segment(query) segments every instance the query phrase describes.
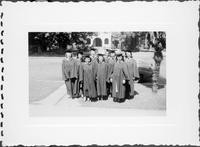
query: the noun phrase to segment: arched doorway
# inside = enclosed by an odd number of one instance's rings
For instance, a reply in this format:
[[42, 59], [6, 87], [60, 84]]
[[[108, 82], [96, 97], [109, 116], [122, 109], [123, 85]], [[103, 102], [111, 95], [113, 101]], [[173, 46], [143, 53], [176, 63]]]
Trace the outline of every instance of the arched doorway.
[[104, 44], [109, 44], [109, 41], [107, 37], [104, 41]]
[[101, 47], [102, 45], [102, 40], [99, 38], [95, 38], [93, 41], [93, 46], [96, 47]]
[[89, 38], [86, 39], [87, 43], [87, 44], [91, 44], [91, 39]]

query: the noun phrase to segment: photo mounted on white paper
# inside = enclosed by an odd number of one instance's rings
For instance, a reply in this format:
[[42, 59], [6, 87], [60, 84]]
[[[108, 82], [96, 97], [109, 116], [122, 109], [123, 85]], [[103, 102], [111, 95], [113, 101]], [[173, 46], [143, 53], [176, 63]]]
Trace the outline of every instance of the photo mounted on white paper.
[[166, 71], [166, 31], [132, 31], [110, 32], [79, 32], [73, 31], [71, 32], [28, 32], [29, 74], [29, 115], [34, 117], [41, 116], [53, 116], [51, 117], [61, 116], [65, 117], [70, 116], [151, 116], [166, 116]]

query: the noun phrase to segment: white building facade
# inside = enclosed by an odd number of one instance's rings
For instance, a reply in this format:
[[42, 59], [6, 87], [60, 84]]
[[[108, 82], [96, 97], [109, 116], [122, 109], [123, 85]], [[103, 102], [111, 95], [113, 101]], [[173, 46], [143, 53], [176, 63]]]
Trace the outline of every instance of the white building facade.
[[107, 49], [111, 49], [111, 43], [112, 45], [111, 38], [111, 32], [98, 32], [97, 34], [90, 37], [89, 40], [89, 46], [91, 46], [98, 49], [105, 49], [103, 50]]

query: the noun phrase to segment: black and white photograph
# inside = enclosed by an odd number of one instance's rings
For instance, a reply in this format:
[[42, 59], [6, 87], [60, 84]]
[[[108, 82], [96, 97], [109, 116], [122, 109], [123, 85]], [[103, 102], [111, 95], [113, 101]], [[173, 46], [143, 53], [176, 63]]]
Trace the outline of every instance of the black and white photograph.
[[1, 95], [3, 111], [3, 141], [4, 146], [14, 146], [18, 145], [31, 146], [68, 146], [72, 145], [89, 146], [96, 145], [100, 146], [153, 145], [199, 145], [199, 57], [199, 2], [170, 2], [125, 2], [119, 1], [107, 3], [99, 0], [99, 2], [72, 2], [64, 3], [54, 2], [50, 3], [46, 2], [2, 2], [4, 13], [2, 17], [4, 33], [3, 39], [2, 58], [1, 79], [4, 80], [0, 86], [3, 91]]
[[[119, 116], [117, 115], [134, 116], [137, 111], [137, 115], [165, 115], [166, 109], [166, 33], [163, 31], [156, 31], [142, 32], [131, 31], [127, 32], [29, 32], [28, 36], [29, 42], [29, 93], [30, 115], [33, 116], [58, 116], [108, 116]], [[51, 110], [45, 108], [48, 105], [54, 105]]]

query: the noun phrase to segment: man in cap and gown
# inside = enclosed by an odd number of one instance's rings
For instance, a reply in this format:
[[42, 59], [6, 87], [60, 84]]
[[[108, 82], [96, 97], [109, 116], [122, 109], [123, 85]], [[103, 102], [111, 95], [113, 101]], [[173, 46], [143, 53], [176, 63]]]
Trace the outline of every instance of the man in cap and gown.
[[72, 63], [72, 59], [71, 50], [69, 50], [65, 53], [65, 57], [62, 62], [62, 78], [64, 81], [66, 85], [67, 91], [67, 93], [71, 98], [73, 94], [72, 90], [71, 79], [71, 70], [73, 65]]
[[107, 64], [108, 63], [109, 57], [109, 53], [107, 48], [105, 51], [104, 49], [103, 58], [104, 56], [104, 60]]
[[97, 49], [93, 48], [90, 48], [90, 52], [89, 50], [91, 60], [92, 66], [95, 67], [97, 63], [97, 53], [96, 55]]
[[[108, 77], [110, 77], [112, 73], [114, 66], [114, 65], [116, 61], [115, 50], [107, 49], [107, 50], [109, 53], [109, 57], [107, 62], [108, 64]], [[109, 82], [107, 84], [107, 91], [109, 97], [110, 93], [112, 96], [112, 84], [113, 83]]]
[[97, 58], [96, 54], [97, 56], [96, 51], [97, 53], [97, 49], [93, 48], [90, 48], [90, 58], [93, 60], [90, 62], [95, 63], [96, 63]]
[[82, 51], [78, 51], [77, 55], [77, 59], [79, 62], [80, 63], [84, 62], [83, 61], [83, 52]]
[[78, 90], [79, 96], [83, 97], [83, 85], [80, 80], [80, 78], [81, 74], [80, 74], [83, 62], [83, 52], [81, 51], [79, 51], [77, 57], [77, 63], [79, 67], [78, 76]]
[[80, 69], [81, 63], [77, 58], [78, 50], [72, 50], [72, 58], [71, 62], [72, 62], [71, 74], [71, 78], [72, 92], [72, 98], [76, 98], [80, 97], [80, 79], [79, 81], [80, 77]]
[[130, 79], [127, 84], [126, 88], [126, 92], [127, 98], [133, 98], [134, 96], [134, 81], [139, 79], [139, 72], [138, 70], [136, 61], [134, 60], [131, 54], [131, 51], [126, 51], [126, 55], [125, 62], [127, 66]]
[[[93, 73], [95, 73], [95, 68], [97, 65], [97, 50], [98, 49], [91, 47], [89, 52], [90, 54], [91, 62], [93, 70]], [[95, 88], [97, 92], [97, 86], [96, 79], [95, 78], [97, 77], [93, 77], [95, 81], [94, 80], [95, 84]], [[94, 74], [93, 74], [94, 76], [96, 75]]]

